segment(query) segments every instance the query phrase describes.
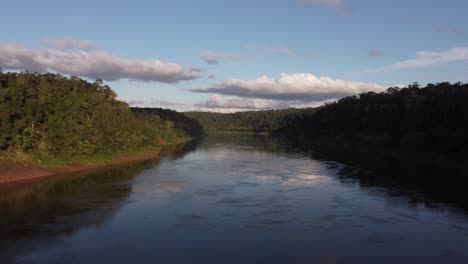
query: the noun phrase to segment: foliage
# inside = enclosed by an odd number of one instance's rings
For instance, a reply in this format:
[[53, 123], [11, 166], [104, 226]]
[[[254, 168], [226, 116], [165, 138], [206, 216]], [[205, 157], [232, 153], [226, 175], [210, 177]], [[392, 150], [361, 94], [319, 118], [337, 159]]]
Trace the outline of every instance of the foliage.
[[0, 73], [0, 153], [26, 153], [40, 157], [89, 157], [102, 154], [113, 154], [137, 149], [152, 145], [155, 146], [189, 136], [184, 130], [174, 127], [170, 119], [162, 119], [157, 114], [133, 113], [127, 104], [116, 99], [116, 93], [100, 80], [91, 83], [77, 77], [68, 78], [57, 74], [38, 74], [26, 72], [22, 73]]
[[199, 121], [207, 132], [251, 132], [255, 133], [268, 132], [273, 132], [292, 125], [290, 124], [293, 120], [293, 117], [298, 118], [304, 114], [308, 114], [314, 110], [312, 109], [292, 109], [280, 110], [275, 110], [253, 111], [233, 113], [229, 114], [208, 112], [186, 112], [185, 114], [189, 117]]
[[198, 138], [203, 136], [204, 130], [200, 122], [195, 119], [189, 117], [176, 111], [168, 109], [156, 108], [131, 108], [132, 112], [139, 114], [143, 114], [157, 116], [162, 120], [169, 121], [173, 123], [175, 128], [185, 131], [187, 134], [193, 138]]
[[294, 134], [306, 140], [319, 140], [355, 146], [377, 147], [383, 149], [392, 148], [423, 152], [434, 152], [457, 155], [462, 158], [468, 154], [468, 101], [468, 84], [457, 83], [453, 84], [448, 83], [430, 84], [423, 88], [416, 83], [405, 88], [391, 88], [381, 93], [370, 92], [344, 98], [317, 108], [276, 110], [252, 112], [243, 112], [231, 114], [192, 112], [187, 115], [200, 121], [207, 131], [224, 131], [253, 132], [264, 131], [279, 134]]
[[386, 92], [376, 93], [371, 92], [345, 98], [318, 108], [315, 114], [293, 123], [294, 130], [300, 133], [309, 135], [309, 137], [332, 138], [352, 144], [362, 144], [387, 148], [398, 148], [421, 151], [426, 151], [466, 155], [468, 143], [468, 90], [468, 84], [457, 83], [453, 84], [448, 83], [430, 84], [423, 88], [416, 83], [403, 89], [395, 88], [389, 88]]

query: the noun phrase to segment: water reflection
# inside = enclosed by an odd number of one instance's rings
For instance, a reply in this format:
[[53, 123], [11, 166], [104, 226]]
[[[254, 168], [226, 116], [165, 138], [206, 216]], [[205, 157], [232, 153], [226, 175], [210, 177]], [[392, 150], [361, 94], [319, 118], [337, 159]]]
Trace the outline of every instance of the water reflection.
[[[79, 229], [90, 227], [98, 228], [105, 225], [113, 216], [118, 208], [124, 204], [131, 190], [130, 180], [145, 169], [156, 165], [158, 161], [149, 161], [130, 165], [95, 170], [76, 175], [59, 176], [38, 184], [28, 186], [10, 190], [2, 189], [0, 193], [0, 253], [8, 256], [9, 251], [25, 250], [29, 243], [20, 240], [25, 239], [29, 240], [38, 239], [43, 243], [50, 243], [49, 239], [64, 234], [71, 236]], [[16, 241], [13, 245], [9, 241]]]
[[165, 159], [170, 159], [174, 160], [182, 158], [191, 152], [195, 150], [199, 146], [203, 139], [197, 139], [185, 143], [179, 144], [170, 145], [163, 148], [161, 152], [161, 156]]
[[348, 151], [339, 151], [331, 149], [322, 148], [315, 146], [310, 156], [314, 159], [323, 161], [328, 163], [330, 168], [337, 168], [339, 177], [343, 183], [351, 184], [355, 183], [365, 187], [373, 187], [385, 192], [390, 197], [407, 197], [408, 204], [412, 207], [422, 205], [436, 209], [445, 210], [461, 210], [468, 214], [468, 194], [465, 188], [468, 182], [467, 172], [453, 169], [449, 167], [445, 168], [433, 167], [427, 164], [419, 164], [380, 155], [370, 154]]
[[464, 245], [468, 244], [468, 217], [462, 210], [466, 208], [463, 202], [454, 203], [441, 192], [434, 192], [427, 186], [408, 173], [422, 173], [423, 179], [427, 174], [420, 169], [412, 170], [410, 166], [376, 158], [366, 161], [364, 156], [316, 149], [305, 149], [280, 139], [242, 135], [215, 135], [207, 137], [200, 145], [176, 147], [159, 162], [136, 165], [80, 175], [70, 178], [57, 179], [13, 193], [2, 193], [0, 214], [11, 216], [1, 220], [3, 248], [0, 252], [0, 258], [21, 263], [155, 263], [191, 263], [195, 262], [220, 263], [411, 263], [428, 262], [465, 263], [468, 258]]
[[421, 164], [379, 154], [362, 152], [351, 149], [342, 149], [330, 148], [298, 139], [293, 139], [281, 137], [270, 138], [262, 136], [248, 136], [226, 139], [224, 134], [213, 136], [213, 140], [225, 142], [234, 145], [247, 142], [263, 152], [296, 154], [301, 153], [310, 157], [314, 160], [324, 162], [328, 170], [336, 170], [338, 176], [342, 183], [351, 184], [358, 184], [364, 187], [369, 187], [383, 191], [389, 196], [393, 197], [402, 196], [407, 198], [410, 206], [421, 204], [428, 207], [446, 210], [462, 210], [468, 215], [468, 194], [465, 189], [468, 183], [468, 172], [446, 167], [436, 167], [429, 164]]

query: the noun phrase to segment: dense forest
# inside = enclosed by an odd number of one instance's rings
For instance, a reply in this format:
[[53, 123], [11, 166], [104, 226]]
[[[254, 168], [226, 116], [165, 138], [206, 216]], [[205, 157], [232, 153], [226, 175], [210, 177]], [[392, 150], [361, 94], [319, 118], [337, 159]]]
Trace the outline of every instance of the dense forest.
[[189, 117], [176, 111], [168, 109], [156, 108], [142, 108], [132, 107], [131, 109], [135, 114], [139, 114], [152, 116], [156, 116], [164, 121], [168, 121], [173, 123], [175, 128], [185, 131], [190, 137], [195, 138], [201, 138], [204, 134], [204, 130], [200, 122], [195, 119]]
[[59, 74], [13, 73], [0, 73], [0, 160], [10, 162], [21, 157], [36, 160], [51, 158], [89, 157], [100, 154], [107, 155], [112, 155], [120, 152], [133, 151], [149, 146], [156, 146], [172, 142], [184, 140], [197, 134], [200, 127], [196, 121], [191, 121], [185, 116], [172, 111], [159, 109], [155, 112], [132, 111], [127, 104], [116, 99], [117, 95], [111, 88], [99, 80], [92, 83], [77, 77], [65, 77]]
[[421, 87], [416, 83], [405, 88], [390, 88], [380, 93], [369, 92], [354, 96], [344, 98], [317, 108], [276, 110], [268, 111], [246, 112], [230, 114], [192, 112], [185, 114], [200, 121], [207, 131], [234, 131], [267, 132], [290, 135], [305, 140], [326, 142], [354, 146], [360, 146], [387, 149], [407, 150], [421, 152], [434, 152], [453, 155], [460, 157], [466, 157], [468, 153], [468, 90], [468, 84], [457, 83], [453, 84], [447, 83], [429, 84], [425, 87]]
[[356, 96], [348, 97], [324, 106], [317, 109], [313, 115], [305, 115], [295, 119], [291, 127], [284, 127], [283, 131], [299, 133], [320, 138], [328, 138], [337, 141], [343, 141], [353, 144], [362, 144], [387, 148], [400, 148], [421, 151], [432, 151], [466, 156], [468, 143], [468, 84], [457, 83], [455, 84], [445, 83], [430, 84], [425, 87], [414, 84], [402, 89], [390, 88], [386, 91], [381, 93], [367, 93]]
[[182, 114], [175, 111], [156, 108], [131, 108], [125, 103], [116, 99], [117, 94], [100, 80], [91, 82], [75, 77], [66, 77], [58, 74], [14, 73], [0, 73], [0, 162], [21, 157], [36, 160], [51, 158], [91, 157], [100, 154], [107, 155], [140, 149], [202, 136], [205, 132], [229, 132], [268, 133], [306, 140], [385, 149], [401, 149], [422, 152], [434, 152], [466, 157], [468, 153], [468, 84], [456, 83], [429, 84], [421, 88], [417, 83], [404, 88], [390, 88], [380, 93], [369, 92], [349, 97], [315, 108], [254, 111], [229, 114], [201, 112], [189, 112]]
[[279, 131], [294, 126], [296, 121], [295, 119], [301, 116], [313, 113], [316, 109], [310, 108], [304, 109], [295, 109], [273, 110], [251, 111], [232, 113], [228, 114], [211, 112], [187, 112], [184, 114], [191, 118], [198, 120], [206, 132], [237, 132], [258, 133]]

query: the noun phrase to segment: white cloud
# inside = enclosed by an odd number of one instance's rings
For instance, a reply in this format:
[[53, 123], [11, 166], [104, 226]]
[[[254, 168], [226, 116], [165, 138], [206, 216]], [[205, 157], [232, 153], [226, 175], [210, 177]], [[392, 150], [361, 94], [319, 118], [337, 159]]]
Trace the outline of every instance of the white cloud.
[[201, 107], [213, 109], [243, 109], [252, 110], [271, 109], [275, 109], [286, 108], [290, 105], [282, 101], [259, 99], [248, 99], [236, 97], [228, 97], [216, 95], [210, 97], [207, 101], [196, 105], [197, 107]]
[[384, 90], [385, 87], [375, 84], [360, 82], [339, 80], [328, 77], [317, 77], [311, 74], [305, 73], [288, 74], [282, 73], [279, 78], [275, 79], [264, 76], [254, 80], [229, 79], [215, 84], [210, 87], [193, 89], [192, 92], [209, 93], [242, 97], [247, 98], [269, 99], [278, 100], [297, 100], [307, 102], [316, 102], [353, 95], [370, 91], [374, 91], [379, 92]]
[[340, 9], [344, 8], [345, 4], [344, 5], [344, 0], [300, 0], [301, 3], [309, 5], [318, 5], [325, 6], [333, 8]]
[[378, 68], [369, 70], [365, 72], [378, 72], [398, 70], [402, 69], [411, 68], [424, 67], [441, 64], [457, 62], [464, 61], [468, 61], [468, 47], [459, 47], [457, 48], [453, 48], [449, 50], [440, 52], [424, 51], [420, 51], [416, 52], [416, 57], [412, 59], [404, 60], [393, 64]]
[[44, 52], [36, 52], [28, 49], [16, 44], [12, 43], [0, 43], [0, 67], [7, 69], [27, 70], [35, 72], [42, 72], [46, 71], [48, 67], [45, 64], [45, 57], [48, 55]]
[[202, 58], [206, 63], [211, 64], [218, 64], [220, 61], [225, 60], [233, 60], [235, 61], [240, 60], [240, 56], [235, 54], [221, 53], [216, 52], [212, 51], [206, 51], [202, 53]]
[[214, 95], [207, 100], [201, 103], [195, 105], [195, 110], [200, 111], [220, 112], [227, 113], [246, 111], [265, 110], [278, 109], [297, 108], [316, 107], [324, 104], [325, 102], [334, 101], [333, 99], [324, 101], [316, 102], [307, 102], [296, 100], [279, 100], [257, 99], [236, 97], [230, 96], [226, 96]]
[[25, 70], [36, 72], [45, 72], [49, 70], [55, 71], [64, 74], [75, 75], [94, 79], [99, 78], [108, 81], [114, 81], [122, 79], [126, 79], [172, 83], [199, 78], [203, 76], [200, 69], [192, 67], [184, 67], [174, 63], [163, 62], [159, 60], [129, 59], [116, 56], [104, 50], [61, 50], [48, 48], [36, 51], [28, 49], [20, 45], [13, 43], [0, 43], [0, 66], [6, 69]]
[[290, 56], [294, 55], [294, 52], [291, 50], [287, 48], [283, 47], [268, 46], [254, 45], [245, 45], [244, 48], [246, 49], [259, 51], [276, 55], [285, 55]]
[[92, 42], [87, 40], [83, 40], [77, 39], [70, 37], [63, 37], [65, 38], [50, 39], [46, 39], [43, 41], [46, 46], [46, 47], [63, 50], [72, 49], [89, 50], [96, 49], [96, 45]]

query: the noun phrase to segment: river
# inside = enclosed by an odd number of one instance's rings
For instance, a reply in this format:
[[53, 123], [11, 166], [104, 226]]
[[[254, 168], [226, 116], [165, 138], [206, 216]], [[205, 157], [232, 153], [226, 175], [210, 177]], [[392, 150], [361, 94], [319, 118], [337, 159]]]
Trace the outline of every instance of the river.
[[297, 146], [273, 138], [244, 135], [213, 135], [198, 144], [192, 144], [166, 150], [160, 160], [91, 171], [77, 175], [56, 177], [34, 184], [12, 189], [0, 190], [0, 263], [455, 263], [468, 263], [468, 200], [462, 184], [446, 180], [463, 176], [451, 171], [430, 169], [385, 158], [352, 153], [334, 153]]

